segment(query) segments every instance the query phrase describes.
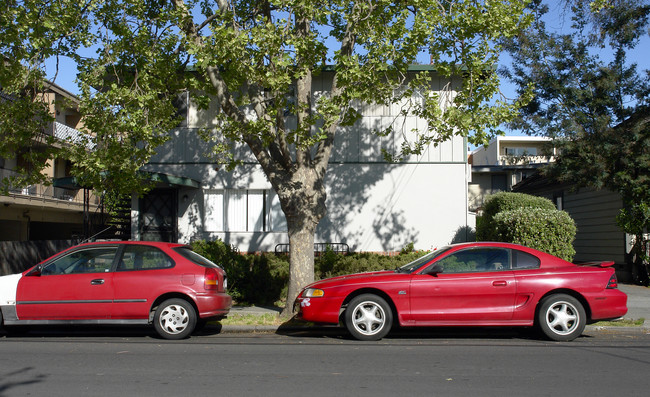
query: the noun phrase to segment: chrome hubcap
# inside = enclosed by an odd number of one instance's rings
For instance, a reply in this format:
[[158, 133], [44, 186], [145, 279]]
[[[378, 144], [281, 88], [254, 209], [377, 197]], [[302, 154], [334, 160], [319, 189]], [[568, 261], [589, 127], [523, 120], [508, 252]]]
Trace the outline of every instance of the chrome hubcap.
[[386, 316], [383, 308], [376, 303], [371, 301], [365, 301], [355, 307], [352, 316], [354, 328], [363, 335], [373, 335], [379, 332], [383, 327], [386, 320]]
[[171, 305], [164, 308], [160, 316], [159, 323], [162, 329], [171, 334], [177, 334], [183, 332], [187, 328], [189, 321], [189, 316], [186, 310], [182, 306], [178, 305]]

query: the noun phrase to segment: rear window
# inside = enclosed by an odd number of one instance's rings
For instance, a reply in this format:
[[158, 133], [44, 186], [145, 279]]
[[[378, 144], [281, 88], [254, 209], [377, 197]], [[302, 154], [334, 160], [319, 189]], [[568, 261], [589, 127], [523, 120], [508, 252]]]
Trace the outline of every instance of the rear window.
[[126, 245], [121, 259], [118, 264], [117, 271], [131, 271], [148, 270], [165, 269], [174, 267], [175, 265], [174, 261], [165, 253], [156, 247], [144, 245]]
[[193, 251], [188, 247], [181, 247], [173, 249], [185, 258], [196, 264], [204, 267], [221, 268], [221, 267], [204, 257]]
[[540, 267], [540, 261], [537, 257], [527, 253], [521, 251], [513, 250], [513, 269], [535, 269]]

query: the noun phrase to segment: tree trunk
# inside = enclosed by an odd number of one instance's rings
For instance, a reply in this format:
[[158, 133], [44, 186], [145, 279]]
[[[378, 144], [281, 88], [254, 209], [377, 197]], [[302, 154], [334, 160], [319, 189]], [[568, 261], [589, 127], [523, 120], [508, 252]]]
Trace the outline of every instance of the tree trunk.
[[308, 284], [314, 281], [314, 237], [317, 225], [326, 213], [325, 201], [326, 197], [322, 174], [309, 167], [303, 166], [290, 175], [289, 180], [274, 184], [284, 213], [287, 221], [290, 250], [290, 275], [286, 305], [282, 313], [282, 317], [290, 317], [293, 313], [293, 304], [300, 291]]
[[308, 284], [314, 281], [314, 243], [315, 225], [311, 226], [307, 225], [303, 222], [293, 222], [294, 225], [288, 224], [289, 233], [290, 255], [290, 274], [286, 306], [282, 312], [282, 316], [288, 318], [294, 314], [293, 303], [303, 287]]

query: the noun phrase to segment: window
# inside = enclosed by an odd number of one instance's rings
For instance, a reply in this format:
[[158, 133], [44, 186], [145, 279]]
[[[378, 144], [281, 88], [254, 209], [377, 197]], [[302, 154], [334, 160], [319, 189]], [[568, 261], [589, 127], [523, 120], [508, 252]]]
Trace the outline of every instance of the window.
[[450, 273], [481, 272], [507, 270], [510, 268], [509, 261], [509, 253], [507, 249], [495, 248], [475, 248], [458, 251], [440, 260], [436, 263], [443, 266], [443, 273]]
[[204, 267], [213, 268], [220, 268], [222, 267], [214, 263], [208, 259], [193, 251], [187, 247], [181, 247], [173, 249], [187, 259], [196, 264]]
[[140, 245], [126, 245], [123, 255], [118, 265], [117, 271], [146, 270], [171, 268], [175, 265], [174, 261], [161, 251], [155, 247]]
[[204, 202], [205, 207], [204, 220], [205, 230], [211, 232], [253, 232], [286, 231], [286, 223], [276, 194], [270, 190], [225, 189], [227, 190], [210, 190], [205, 193]]
[[505, 150], [506, 155], [515, 156], [537, 156], [537, 148], [535, 147], [518, 147], [510, 148], [506, 147]]
[[42, 275], [77, 274], [84, 273], [100, 273], [109, 272], [112, 266], [115, 255], [117, 251], [117, 247], [102, 247], [100, 248], [93, 248], [80, 250], [73, 252], [46, 265], [41, 272]]
[[555, 204], [557, 209], [561, 211], [562, 209], [563, 211], [563, 191], [558, 192], [554, 193], [553, 198], [553, 200]]
[[495, 175], [491, 175], [491, 183], [492, 193], [496, 192], [505, 191], [507, 190], [507, 178], [506, 174], [493, 174]]
[[530, 254], [517, 250], [513, 250], [513, 269], [534, 269], [539, 268], [540, 264], [540, 260], [536, 257]]

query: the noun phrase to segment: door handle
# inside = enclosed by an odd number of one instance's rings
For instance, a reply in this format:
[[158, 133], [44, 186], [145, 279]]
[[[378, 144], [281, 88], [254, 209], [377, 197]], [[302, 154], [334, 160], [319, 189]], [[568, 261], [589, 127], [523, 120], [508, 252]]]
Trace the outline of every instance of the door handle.
[[496, 287], [500, 287], [507, 286], [507, 281], [495, 281], [491, 284]]
[[101, 285], [105, 283], [104, 279], [95, 279], [91, 281], [91, 285]]

